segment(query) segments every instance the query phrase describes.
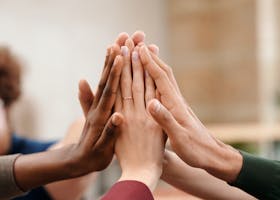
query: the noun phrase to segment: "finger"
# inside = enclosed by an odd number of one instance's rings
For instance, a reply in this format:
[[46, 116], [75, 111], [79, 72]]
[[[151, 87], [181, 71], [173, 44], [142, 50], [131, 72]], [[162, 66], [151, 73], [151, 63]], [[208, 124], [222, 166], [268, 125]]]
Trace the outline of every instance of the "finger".
[[91, 106], [92, 106], [94, 99], [94, 95], [87, 81], [85, 80], [80, 80], [79, 85], [79, 100], [85, 117], [86, 117], [89, 111]]
[[121, 94], [120, 87], [118, 87], [117, 94], [116, 98], [115, 107], [114, 107], [116, 112], [121, 112], [122, 108], [122, 99]]
[[123, 32], [119, 34], [115, 41], [115, 44], [119, 45], [119, 47], [123, 46], [125, 43], [125, 42], [129, 37], [129, 35], [125, 32]]
[[156, 88], [156, 100], [157, 98], [160, 102], [161, 101], [161, 97], [159, 92]]
[[135, 46], [133, 40], [130, 38], [128, 38], [125, 43], [125, 47], [126, 45], [129, 49], [130, 53], [132, 52]]
[[182, 131], [182, 129], [180, 125], [175, 119], [171, 113], [157, 100], [155, 98], [148, 103], [148, 110], [149, 112], [157, 123], [161, 126], [170, 139], [172, 139]]
[[95, 148], [102, 149], [111, 147], [113, 152], [116, 137], [117, 139], [117, 133], [116, 129], [123, 121], [124, 117], [119, 113], [114, 113], [108, 121], [104, 128], [102, 133], [95, 145]]
[[178, 94], [181, 94], [176, 80], [173, 72], [172, 68], [170, 67], [161, 60], [156, 54], [153, 54], [151, 55], [156, 64], [166, 73], [170, 81]]
[[129, 38], [126, 42], [126, 46], [122, 46], [121, 48], [122, 54], [124, 58], [124, 65], [121, 76], [121, 92], [123, 100], [123, 103], [124, 109], [129, 108], [131, 108], [133, 104], [132, 93], [132, 78], [130, 53], [130, 49], [132, 49], [134, 44], [133, 43], [131, 39]]
[[131, 37], [133, 41], [135, 46], [141, 42], [144, 42], [145, 38], [145, 33], [142, 31], [135, 31], [137, 32], [133, 33]]
[[150, 44], [149, 46], [148, 44], [148, 49], [154, 54], [158, 56], [159, 54], [159, 47], [158, 46], [154, 44]]
[[174, 91], [175, 89], [169, 80], [167, 75], [154, 61], [151, 56], [149, 51], [146, 46], [141, 46], [140, 49], [139, 53], [141, 61], [145, 70], [147, 70], [149, 74], [155, 82], [157, 90], [158, 90], [161, 96], [162, 102], [167, 109], [172, 109], [176, 104], [176, 96], [174, 95]]
[[155, 90], [155, 85], [153, 80], [147, 71], [145, 71], [145, 97], [146, 107], [148, 103], [151, 99], [155, 98], [156, 93]]
[[93, 106], [95, 107], [97, 106], [99, 102], [105, 86], [114, 61], [116, 56], [119, 55], [120, 51], [120, 47], [119, 46], [115, 44], [110, 49], [110, 53], [107, 60], [106, 65], [105, 64], [104, 69], [101, 78], [99, 82], [98, 87], [94, 101]]
[[141, 109], [145, 109], [144, 90], [144, 71], [141, 63], [139, 57], [139, 53], [138, 55], [137, 49], [134, 50], [132, 54], [132, 63], [133, 77], [132, 90], [134, 103], [136, 107], [137, 108]]
[[108, 80], [104, 89], [101, 97], [100, 102], [98, 105], [101, 110], [105, 111], [104, 113], [106, 116], [107, 111], [111, 111], [115, 102], [117, 90], [119, 86], [119, 82], [121, 73], [123, 66], [123, 57], [119, 55], [115, 58], [113, 65], [113, 66], [109, 75], [109, 76]]

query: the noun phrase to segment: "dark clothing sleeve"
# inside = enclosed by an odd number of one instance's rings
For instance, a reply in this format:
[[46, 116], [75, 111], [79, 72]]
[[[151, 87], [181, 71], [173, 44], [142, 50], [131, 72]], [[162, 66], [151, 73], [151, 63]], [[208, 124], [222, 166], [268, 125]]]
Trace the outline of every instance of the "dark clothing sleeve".
[[51, 146], [57, 142], [53, 141], [39, 141], [22, 137], [17, 135], [18, 134], [12, 134], [11, 147], [8, 154], [15, 154], [19, 153], [24, 154], [38, 153], [39, 152], [45, 151]]
[[280, 200], [280, 161], [270, 160], [254, 156], [245, 152], [241, 152], [243, 159], [243, 165], [241, 170], [235, 182], [230, 185], [235, 186], [252, 195], [262, 200]]
[[151, 192], [148, 187], [144, 184], [138, 181], [133, 181], [127, 180], [129, 181], [121, 181], [114, 184], [110, 189], [101, 199], [102, 200], [149, 200], [154, 200], [153, 196]]

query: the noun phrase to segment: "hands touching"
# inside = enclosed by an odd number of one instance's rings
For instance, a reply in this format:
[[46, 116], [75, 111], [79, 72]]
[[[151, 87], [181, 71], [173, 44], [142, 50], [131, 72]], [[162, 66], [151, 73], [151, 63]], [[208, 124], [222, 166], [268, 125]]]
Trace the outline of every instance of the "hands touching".
[[162, 130], [156, 122], [152, 118], [146, 110], [147, 104], [151, 99], [155, 98], [156, 92], [154, 82], [148, 74], [145, 74], [142, 64], [139, 58], [138, 47], [137, 45], [134, 49], [134, 42], [129, 38], [121, 49], [124, 60], [124, 65], [121, 77], [120, 88], [117, 95], [115, 111], [122, 113], [124, 117], [124, 121], [119, 127], [119, 131], [120, 133], [116, 142], [115, 151], [121, 167], [122, 169], [122, 175], [120, 180], [136, 180], [145, 183], [152, 192], [155, 188], [162, 171], [162, 165], [165, 140]]
[[[114, 129], [122, 122], [122, 115], [117, 113], [111, 113], [115, 102], [116, 94], [123, 65], [123, 58], [120, 54], [120, 47], [129, 36], [126, 34], [120, 34], [115, 43], [108, 50], [102, 75], [97, 93], [94, 95], [86, 81], [81, 81], [79, 85], [80, 92], [79, 97], [82, 107], [86, 117], [86, 122], [79, 143], [67, 146], [57, 149], [40, 153], [21, 156], [18, 157], [14, 165], [15, 178], [19, 186], [24, 190], [28, 190], [37, 186], [56, 181], [77, 177], [95, 171], [104, 169], [111, 161], [113, 156], [115, 139], [116, 137]], [[145, 34], [137, 32], [132, 36], [133, 40], [137, 43], [143, 41]], [[29, 176], [33, 174], [36, 176]]]
[[189, 106], [184, 100], [181, 94], [171, 69], [154, 54], [151, 54], [146, 46], [142, 46], [140, 49], [140, 57], [145, 70], [147, 70], [155, 82], [156, 87], [160, 97], [160, 101], [153, 99], [149, 104], [148, 109], [152, 116], [163, 129], [168, 136], [173, 149], [182, 160], [191, 166], [204, 169], [211, 174], [228, 182], [234, 181], [240, 170], [242, 165], [242, 156], [236, 150], [214, 138], [207, 129], [196, 116]]

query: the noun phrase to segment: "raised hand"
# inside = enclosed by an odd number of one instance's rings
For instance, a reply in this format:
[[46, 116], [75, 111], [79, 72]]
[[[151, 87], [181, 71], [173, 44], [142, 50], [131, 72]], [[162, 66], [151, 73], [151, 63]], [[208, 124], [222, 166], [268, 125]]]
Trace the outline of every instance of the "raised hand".
[[124, 65], [121, 77], [121, 87], [118, 93], [115, 108], [116, 111], [122, 113], [124, 117], [124, 121], [119, 127], [120, 133], [117, 139], [115, 149], [116, 154], [122, 169], [122, 175], [120, 180], [135, 180], [143, 182], [153, 191], [162, 172], [162, 167], [164, 147], [165, 140], [161, 129], [148, 113], [146, 109], [147, 104], [151, 99], [155, 98], [155, 86], [153, 81], [150, 76], [145, 75], [142, 64], [140, 61], [138, 51], [140, 47], [135, 47], [132, 40], [128, 39], [125, 44], [121, 49], [124, 57]]
[[217, 177], [229, 182], [234, 181], [240, 170], [242, 163], [242, 156], [230, 146], [223, 143], [213, 137], [208, 130], [200, 121], [183, 98], [178, 87], [170, 66], [169, 67], [155, 55], [150, 53], [147, 47], [143, 45], [140, 49], [140, 57], [144, 67], [155, 82], [157, 90], [159, 93], [160, 101], [153, 99], [149, 104], [148, 109], [153, 117], [164, 130], [168, 136], [173, 149], [181, 159], [191, 166], [205, 169], [210, 173]]

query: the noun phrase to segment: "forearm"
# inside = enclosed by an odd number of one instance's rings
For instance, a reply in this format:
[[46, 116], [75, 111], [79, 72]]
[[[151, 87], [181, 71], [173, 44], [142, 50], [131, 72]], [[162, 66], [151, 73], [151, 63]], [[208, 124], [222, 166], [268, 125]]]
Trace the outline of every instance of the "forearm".
[[40, 153], [25, 155], [20, 156], [16, 161], [14, 165], [15, 180], [20, 188], [25, 191], [41, 185], [43, 185], [55, 181], [71, 178], [77, 176], [71, 170], [71, 169], [75, 170], [71, 161], [69, 154], [71, 151], [71, 146], [63, 148], [56, 150], [48, 151]]
[[211, 175], [204, 170], [198, 168], [194, 168], [186, 164], [177, 156], [173, 153], [166, 151], [165, 158], [164, 170], [161, 178], [168, 183], [179, 189], [196, 196], [205, 199], [228, 200], [251, 200], [255, 199], [255, 198], [240, 190], [234, 187], [230, 186], [225, 182]]
[[242, 156], [239, 151], [238, 151], [229, 145], [225, 144], [220, 141], [216, 139], [213, 140], [215, 140], [215, 144], [213, 144], [207, 147], [205, 147], [204, 152], [206, 153], [203, 158], [205, 160], [204, 164], [199, 167], [205, 170], [210, 174], [229, 183], [235, 181], [242, 167], [243, 160]]
[[18, 158], [19, 154], [15, 155], [3, 156], [0, 157], [0, 199], [7, 199], [23, 193], [23, 192], [18, 186], [15, 181], [13, 168], [15, 160]]
[[157, 169], [155, 170], [149, 168], [145, 169], [139, 169], [141, 170], [135, 169], [127, 170], [123, 170], [121, 177], [120, 177], [119, 181], [123, 181], [132, 180], [141, 182], [144, 184], [153, 192], [156, 187], [160, 177], [161, 173], [162, 172]]

